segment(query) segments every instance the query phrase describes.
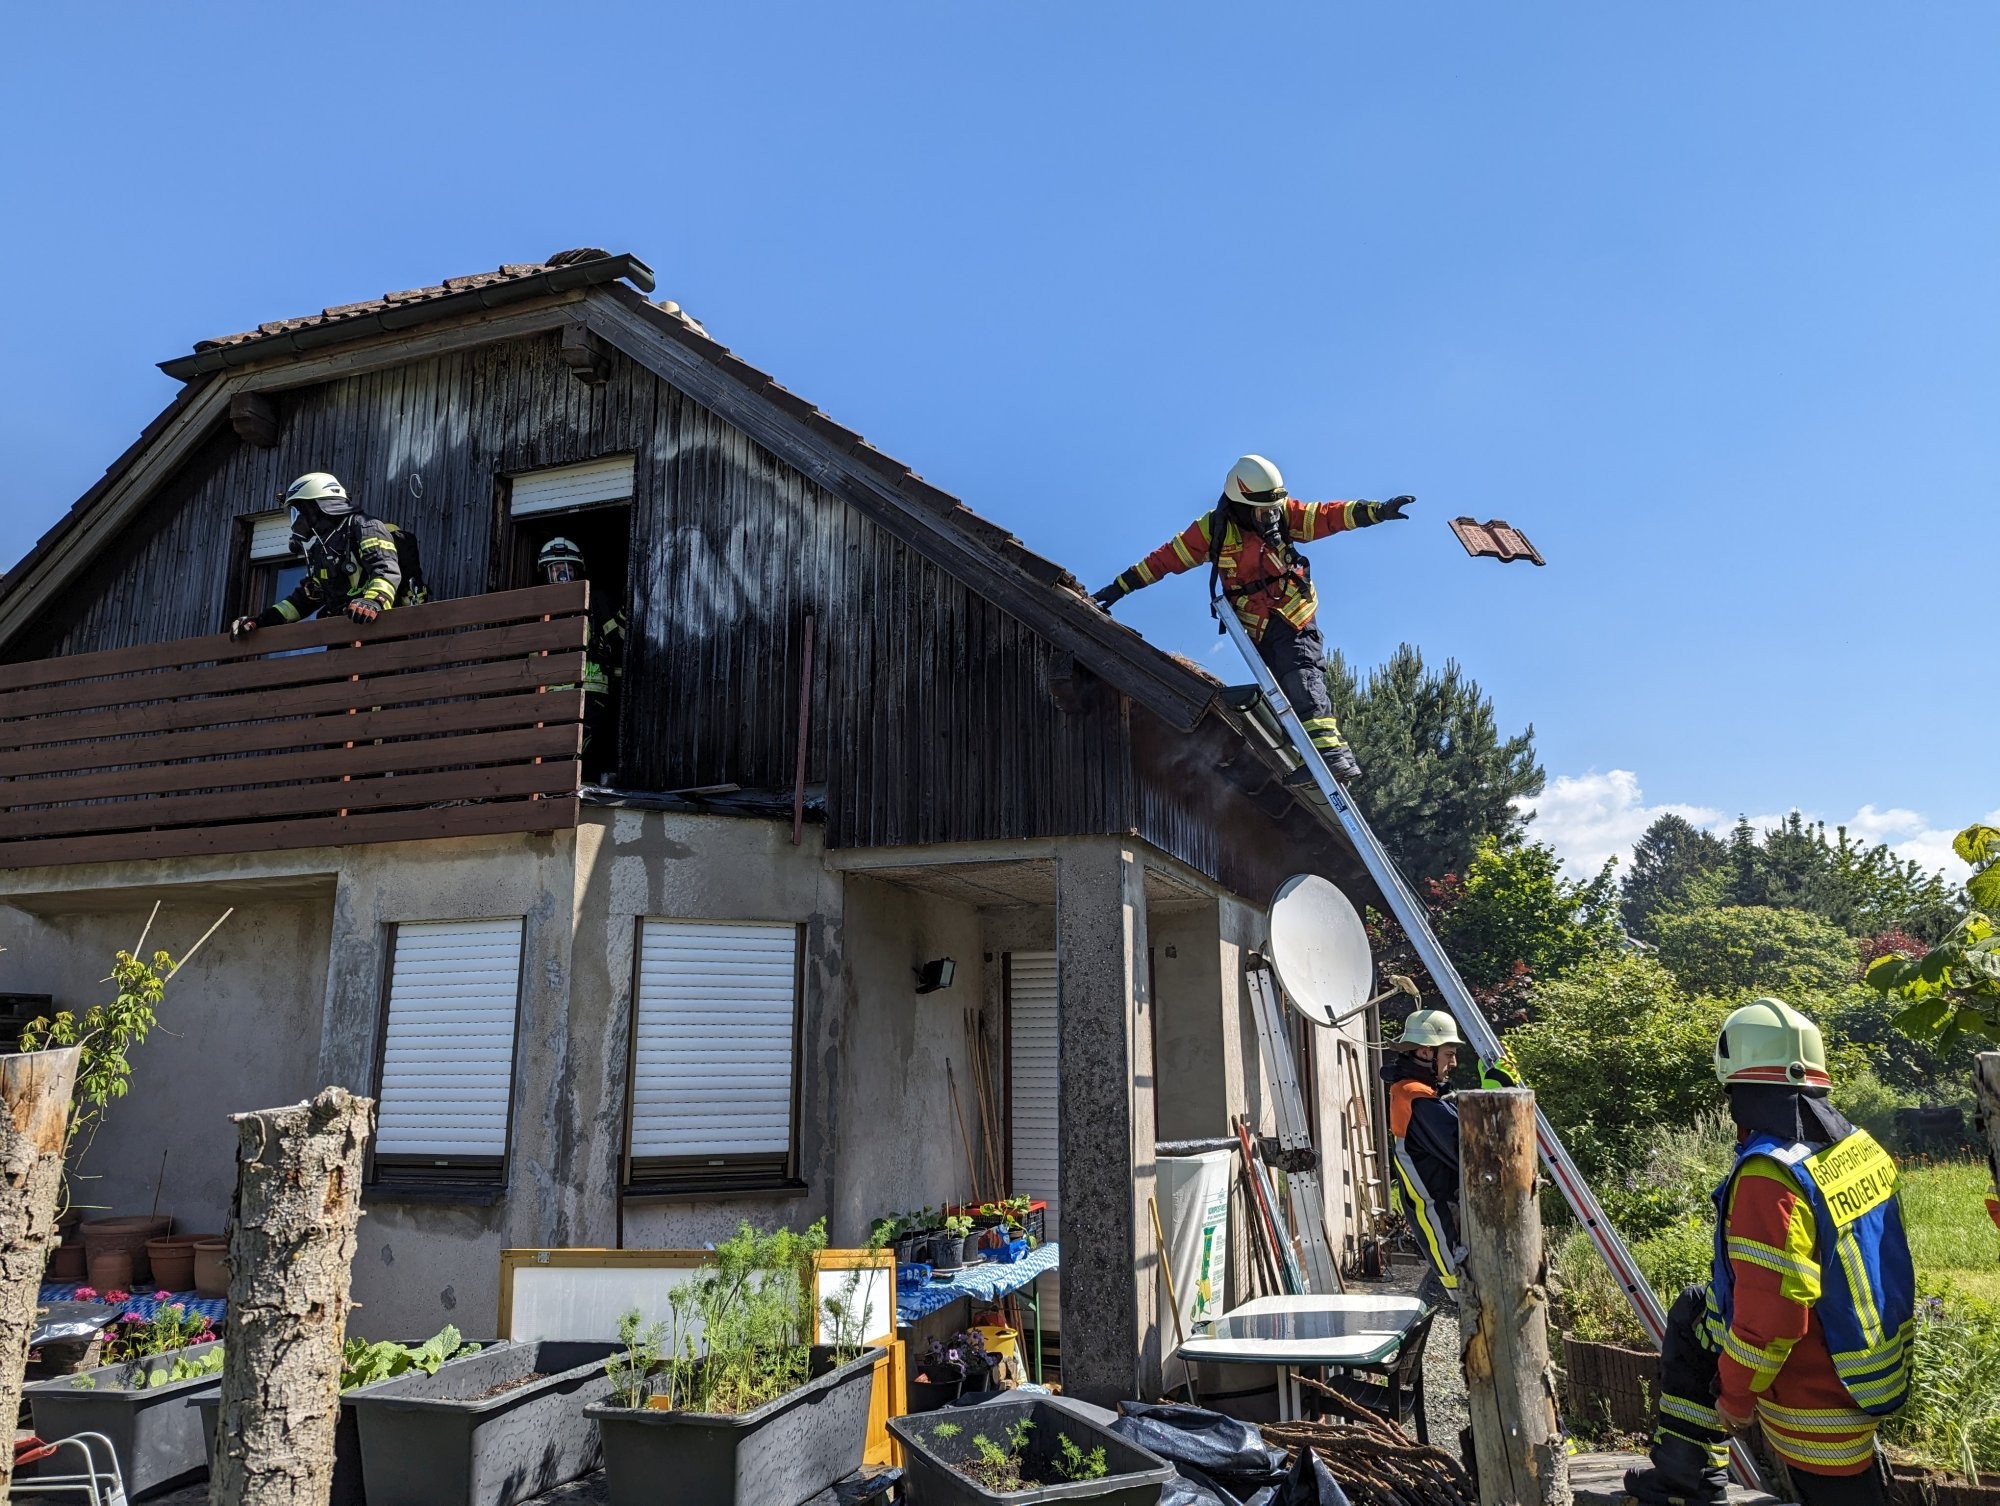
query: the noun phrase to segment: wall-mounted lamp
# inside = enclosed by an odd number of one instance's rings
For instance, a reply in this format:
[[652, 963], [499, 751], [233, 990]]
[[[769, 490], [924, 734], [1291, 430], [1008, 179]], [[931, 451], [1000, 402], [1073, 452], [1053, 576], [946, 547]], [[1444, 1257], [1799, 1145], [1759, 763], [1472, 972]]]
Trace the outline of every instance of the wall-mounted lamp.
[[948, 957], [927, 961], [914, 971], [917, 982], [915, 991], [919, 996], [951, 987], [955, 974], [955, 961]]

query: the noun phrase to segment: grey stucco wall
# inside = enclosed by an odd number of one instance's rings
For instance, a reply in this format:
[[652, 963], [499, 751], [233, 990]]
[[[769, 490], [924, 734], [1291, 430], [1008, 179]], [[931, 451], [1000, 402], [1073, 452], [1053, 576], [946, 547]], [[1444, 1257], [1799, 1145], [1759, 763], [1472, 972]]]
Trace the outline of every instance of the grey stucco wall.
[[[101, 1129], [78, 1163], [72, 1195], [88, 1217], [150, 1211], [158, 1181], [159, 1205], [184, 1232], [222, 1232], [235, 1185], [236, 1133], [229, 1114], [299, 1102], [312, 1092], [331, 915], [330, 898], [266, 901], [192, 899], [163, 905], [145, 941], [147, 955], [160, 948], [179, 958], [232, 902], [236, 910], [165, 990], [156, 1030], [132, 1054], [131, 1092], [111, 1105]], [[153, 902], [101, 890], [0, 908], [0, 989], [54, 994], [55, 1008], [81, 1010], [111, 997], [106, 978], [115, 951], [135, 947]]]
[[1230, 1085], [1224, 1043], [1224, 1020], [1218, 1004], [1222, 996], [1222, 962], [1217, 905], [1213, 900], [1153, 908], [1148, 916], [1156, 1010], [1157, 1130], [1162, 1141], [1222, 1136], [1229, 1132]]

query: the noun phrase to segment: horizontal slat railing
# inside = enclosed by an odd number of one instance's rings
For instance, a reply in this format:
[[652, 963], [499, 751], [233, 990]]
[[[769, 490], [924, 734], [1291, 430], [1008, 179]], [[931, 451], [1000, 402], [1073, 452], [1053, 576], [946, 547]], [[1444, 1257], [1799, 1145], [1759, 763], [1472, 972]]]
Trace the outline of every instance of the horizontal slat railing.
[[583, 654], [588, 635], [587, 584], [579, 582], [398, 609], [365, 628], [338, 618], [260, 630], [242, 643], [223, 635], [0, 667], [0, 867], [125, 860], [551, 829], [575, 824], [580, 778]]

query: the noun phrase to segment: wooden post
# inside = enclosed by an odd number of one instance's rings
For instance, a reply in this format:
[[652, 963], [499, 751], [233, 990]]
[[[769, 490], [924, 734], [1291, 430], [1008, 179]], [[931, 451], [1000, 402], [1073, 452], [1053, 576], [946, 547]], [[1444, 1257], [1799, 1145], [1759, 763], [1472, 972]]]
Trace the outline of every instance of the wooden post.
[[[18, 1413], [41, 1283], [55, 1234], [70, 1107], [80, 1055], [79, 1047], [0, 1056], [0, 1415], [11, 1423]], [[12, 1448], [0, 1452], [0, 1496], [12, 1481]]]
[[1486, 1506], [1568, 1506], [1570, 1499], [1566, 1458], [1548, 1346], [1546, 1266], [1536, 1189], [1537, 1154], [1534, 1095], [1528, 1090], [1459, 1093], [1462, 1237], [1467, 1245], [1459, 1291], [1468, 1393], [1481, 1502]]
[[210, 1489], [210, 1506], [325, 1506], [331, 1487], [342, 1349], [348, 1312], [364, 1148], [372, 1126], [373, 1101], [330, 1086], [307, 1104], [231, 1116], [239, 1131], [239, 1171], [230, 1228], [230, 1276], [217, 1456]]

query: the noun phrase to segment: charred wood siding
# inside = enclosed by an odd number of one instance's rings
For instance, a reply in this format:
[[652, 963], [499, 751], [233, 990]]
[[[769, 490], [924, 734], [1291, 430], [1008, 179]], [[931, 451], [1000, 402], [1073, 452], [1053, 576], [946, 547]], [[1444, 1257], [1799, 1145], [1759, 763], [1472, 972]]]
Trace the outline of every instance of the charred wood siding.
[[1130, 788], [1124, 727], [1115, 695], [1070, 713], [1057, 703], [1068, 661], [1035, 633], [971, 592], [843, 501], [788, 469], [736, 430], [678, 392], [665, 389], [649, 451], [652, 483], [634, 529], [634, 645], [628, 682], [648, 689], [627, 699], [625, 755], [633, 781], [661, 789], [730, 782], [779, 789], [789, 784], [796, 743], [799, 654], [804, 616], [815, 616], [813, 723], [807, 779], [828, 786], [829, 841], [836, 845], [882, 845], [1115, 830], [1129, 825]]
[[[416, 531], [434, 598], [468, 597], [504, 582], [493, 549], [505, 475], [630, 451], [636, 458], [629, 607], [632, 620], [619, 781], [634, 788], [675, 789], [722, 783], [782, 791], [792, 784], [797, 735], [799, 655], [805, 614], [816, 617], [808, 782], [826, 785], [832, 845], [882, 845], [1132, 830], [1138, 819], [1125, 703], [1024, 624], [980, 598], [839, 498], [779, 463], [744, 434], [622, 356], [596, 387], [575, 380], [553, 335], [440, 356], [280, 395], [278, 444], [258, 449], [223, 428], [81, 581], [61, 610], [19, 641], [11, 657], [43, 658], [214, 633], [236, 609], [236, 519], [271, 508], [289, 480], [313, 468], [340, 474], [366, 509]], [[625, 583], [599, 582], [595, 599], [623, 594]]]

